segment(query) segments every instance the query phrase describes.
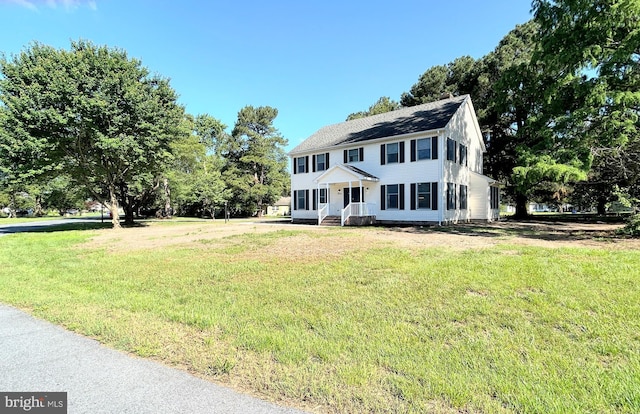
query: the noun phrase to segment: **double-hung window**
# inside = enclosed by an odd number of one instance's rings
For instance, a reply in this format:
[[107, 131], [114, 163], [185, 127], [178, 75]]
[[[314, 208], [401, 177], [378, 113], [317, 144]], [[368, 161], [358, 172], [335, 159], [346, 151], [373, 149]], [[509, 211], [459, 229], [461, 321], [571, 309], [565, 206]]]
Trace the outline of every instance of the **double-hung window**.
[[313, 205], [312, 209], [316, 211], [319, 207], [319, 203], [321, 205], [328, 203], [328, 190], [325, 188], [320, 188], [318, 192], [318, 189], [314, 189], [312, 193], [312, 201]]
[[319, 189], [319, 203], [322, 204], [326, 204], [327, 202], [327, 190], [326, 188], [323, 188]]
[[359, 150], [357, 149], [351, 149], [349, 150], [348, 151], [348, 161], [349, 163], [358, 162], [360, 161], [359, 156]]
[[361, 147], [360, 148], [346, 149], [344, 150], [344, 154], [343, 159], [344, 164], [351, 163], [360, 162], [364, 161], [364, 149], [365, 148]]
[[446, 144], [447, 146], [446, 157], [448, 161], [451, 161], [456, 162], [456, 141], [451, 139], [452, 138], [447, 138]]
[[404, 210], [405, 208], [404, 196], [405, 192], [405, 184], [391, 184], [389, 185], [381, 185], [381, 210], [394, 209]]
[[387, 193], [386, 208], [389, 209], [398, 209], [399, 193], [399, 189], [397, 184], [393, 184], [395, 185], [387, 185]]
[[459, 207], [462, 211], [467, 209], [467, 193], [468, 189], [466, 185], [460, 185], [459, 188]]
[[316, 171], [323, 171], [326, 169], [325, 166], [325, 154], [318, 154], [320, 155], [316, 155]]
[[436, 136], [434, 137], [425, 138], [419, 139], [415, 139], [410, 141], [410, 152], [411, 162], [423, 160], [434, 160], [438, 159], [438, 137]]
[[455, 210], [456, 208], [456, 185], [453, 183], [447, 183], [447, 209], [450, 210]]
[[380, 151], [380, 161], [381, 165], [399, 163], [405, 163], [405, 157], [404, 153], [405, 149], [405, 145], [404, 140], [400, 142], [385, 144], [381, 144]]
[[499, 188], [494, 186], [492, 188], [491, 186], [490, 199], [490, 203], [491, 209], [499, 209]]
[[431, 140], [430, 138], [426, 138], [424, 139], [418, 139], [416, 143], [417, 149], [417, 159], [420, 160], [431, 159]]
[[416, 204], [417, 209], [431, 209], [431, 183], [418, 183], [416, 186], [416, 196], [417, 206]]
[[309, 196], [309, 190], [294, 190], [294, 210], [309, 210], [308, 200]]
[[399, 155], [398, 157], [399, 152], [398, 143], [394, 143], [390, 144], [386, 144], [386, 163], [388, 164], [393, 163], [397, 163], [399, 160]]
[[467, 166], [467, 146], [462, 144], [459, 144], [459, 161], [461, 166]]
[[309, 156], [305, 156], [301, 157], [297, 157], [293, 159], [294, 165], [294, 174], [306, 173], [309, 172]]
[[425, 183], [412, 183], [410, 188], [411, 192], [411, 210], [438, 210], [438, 182], [427, 182]]
[[312, 166], [313, 164], [313, 172], [322, 171], [326, 171], [329, 167], [329, 153], [321, 153], [323, 154], [319, 154], [313, 155]]

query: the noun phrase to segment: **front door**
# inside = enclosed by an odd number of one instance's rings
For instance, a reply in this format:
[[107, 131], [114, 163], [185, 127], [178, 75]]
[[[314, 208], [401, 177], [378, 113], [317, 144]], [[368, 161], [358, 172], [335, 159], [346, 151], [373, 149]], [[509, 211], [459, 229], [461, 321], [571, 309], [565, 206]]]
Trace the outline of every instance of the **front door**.
[[344, 206], [342, 207], [346, 207], [352, 202], [360, 202], [365, 200], [361, 200], [362, 188], [360, 187], [354, 187], [350, 189], [349, 187], [344, 187], [343, 190]]

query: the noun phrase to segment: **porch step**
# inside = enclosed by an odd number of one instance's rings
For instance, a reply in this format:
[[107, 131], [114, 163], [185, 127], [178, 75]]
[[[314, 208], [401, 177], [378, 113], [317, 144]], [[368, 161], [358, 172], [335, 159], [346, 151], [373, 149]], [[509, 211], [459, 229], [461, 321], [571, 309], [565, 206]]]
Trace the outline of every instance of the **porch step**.
[[321, 223], [321, 225], [326, 226], [340, 226], [341, 224], [341, 217], [339, 216], [326, 216]]

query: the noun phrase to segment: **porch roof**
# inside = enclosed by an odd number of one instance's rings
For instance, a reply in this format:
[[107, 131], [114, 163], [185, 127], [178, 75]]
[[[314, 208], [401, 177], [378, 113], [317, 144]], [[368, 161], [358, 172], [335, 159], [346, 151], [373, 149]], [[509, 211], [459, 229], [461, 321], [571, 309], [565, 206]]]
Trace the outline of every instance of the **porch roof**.
[[365, 171], [351, 165], [346, 164], [346, 165], [341, 164], [332, 167], [319, 176], [314, 181], [319, 184], [322, 183], [337, 183], [355, 181], [361, 181], [378, 182], [379, 178]]

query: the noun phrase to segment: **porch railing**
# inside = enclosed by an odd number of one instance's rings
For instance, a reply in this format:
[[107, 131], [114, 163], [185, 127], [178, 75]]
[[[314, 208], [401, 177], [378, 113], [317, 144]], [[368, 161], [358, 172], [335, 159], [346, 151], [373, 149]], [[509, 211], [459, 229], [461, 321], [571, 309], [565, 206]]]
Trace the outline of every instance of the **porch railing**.
[[341, 213], [341, 226], [343, 226], [348, 218], [352, 216], [361, 217], [367, 216], [371, 216], [375, 215], [374, 205], [361, 202], [352, 202], [343, 209]]
[[327, 203], [323, 203], [325, 204], [319, 204], [318, 215], [318, 225], [320, 225], [324, 219], [328, 216], [329, 208], [329, 204]]

